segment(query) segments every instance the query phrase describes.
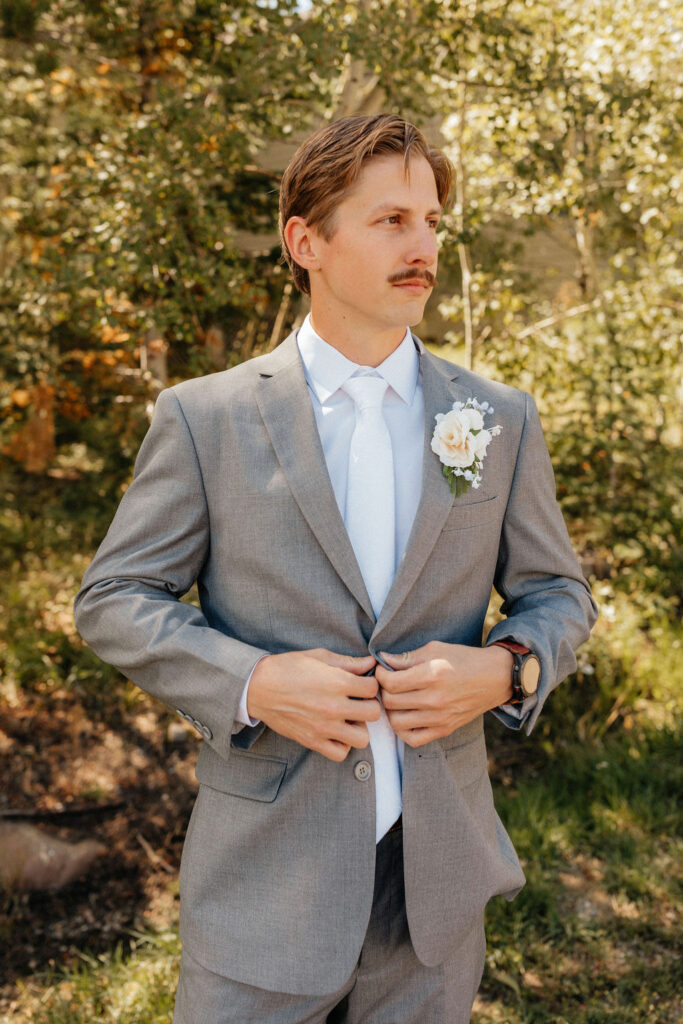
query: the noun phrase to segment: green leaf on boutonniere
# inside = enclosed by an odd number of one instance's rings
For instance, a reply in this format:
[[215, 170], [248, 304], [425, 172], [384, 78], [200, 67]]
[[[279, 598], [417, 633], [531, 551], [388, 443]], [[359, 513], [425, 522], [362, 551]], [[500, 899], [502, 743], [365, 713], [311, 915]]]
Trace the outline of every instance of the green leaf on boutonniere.
[[442, 471], [444, 476], [449, 483], [450, 490], [454, 494], [456, 498], [461, 496], [470, 488], [470, 482], [466, 480], [464, 476], [456, 475], [450, 467], [442, 466]]

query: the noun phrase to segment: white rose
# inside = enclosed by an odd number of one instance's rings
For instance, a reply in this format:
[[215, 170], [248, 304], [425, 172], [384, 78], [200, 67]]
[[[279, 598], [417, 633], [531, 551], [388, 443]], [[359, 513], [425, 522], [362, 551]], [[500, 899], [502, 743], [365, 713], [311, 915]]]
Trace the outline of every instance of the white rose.
[[473, 464], [477, 451], [476, 442], [481, 435], [472, 436], [471, 429], [481, 430], [483, 423], [481, 413], [474, 409], [451, 410], [448, 414], [437, 414], [435, 431], [432, 438], [431, 447], [442, 463], [450, 468], [466, 468]]
[[493, 437], [487, 429], [482, 429], [476, 436], [472, 438], [472, 445], [475, 457], [482, 460], [486, 453], [487, 447]]
[[466, 421], [469, 425], [470, 430], [481, 430], [483, 427], [483, 418], [481, 412], [474, 408], [466, 408], [460, 411], [460, 415], [465, 418]]

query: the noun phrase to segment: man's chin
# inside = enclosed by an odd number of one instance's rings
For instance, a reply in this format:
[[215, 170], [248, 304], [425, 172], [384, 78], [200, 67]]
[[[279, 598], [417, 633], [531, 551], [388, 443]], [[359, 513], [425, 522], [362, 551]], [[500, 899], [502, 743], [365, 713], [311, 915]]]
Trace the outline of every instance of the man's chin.
[[397, 312], [403, 323], [411, 327], [420, 323], [424, 317], [425, 308], [432, 291], [431, 289], [424, 289], [423, 294], [406, 297], [406, 301], [402, 302]]
[[407, 307], [404, 311], [404, 319], [403, 321], [407, 326], [412, 327], [416, 326], [423, 321], [426, 303], [423, 303], [420, 308], [415, 308]]

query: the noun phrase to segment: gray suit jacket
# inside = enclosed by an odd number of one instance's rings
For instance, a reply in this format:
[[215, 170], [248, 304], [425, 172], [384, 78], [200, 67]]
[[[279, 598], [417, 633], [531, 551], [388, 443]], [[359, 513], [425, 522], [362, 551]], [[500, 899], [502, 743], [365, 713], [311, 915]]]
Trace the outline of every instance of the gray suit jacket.
[[[555, 500], [553, 475], [535, 406], [529, 396], [451, 365], [419, 348], [426, 412], [423, 493], [411, 536], [382, 612], [376, 622], [329, 480], [295, 338], [292, 334], [275, 352], [220, 373], [163, 391], [137, 461], [135, 477], [75, 599], [78, 629], [99, 655], [195, 724], [205, 738], [196, 767], [200, 788], [186, 838], [181, 873], [181, 935], [190, 953], [206, 967], [239, 981], [282, 992], [322, 994], [339, 988], [353, 971], [368, 923], [373, 890], [375, 828], [373, 782], [355, 778], [354, 763], [373, 759], [369, 747], [336, 764], [261, 725], [233, 733], [235, 715], [245, 680], [262, 654], [321, 647], [352, 655], [413, 649], [433, 639], [478, 646], [492, 586], [501, 594], [507, 620], [495, 627], [490, 639], [510, 635], [537, 652], [543, 668], [538, 701], [527, 719], [531, 728], [548, 694], [575, 666], [574, 650], [586, 637], [596, 613]], [[518, 859], [493, 806], [481, 717], [437, 743], [406, 751], [403, 782], [406, 905], [412, 941], [419, 959], [432, 966], [454, 954], [494, 893], [512, 897], [525, 882]], [[488, 448], [481, 487], [455, 499], [429, 446], [435, 414], [470, 396], [491, 402], [503, 431]], [[177, 600], [197, 581], [202, 611]]]

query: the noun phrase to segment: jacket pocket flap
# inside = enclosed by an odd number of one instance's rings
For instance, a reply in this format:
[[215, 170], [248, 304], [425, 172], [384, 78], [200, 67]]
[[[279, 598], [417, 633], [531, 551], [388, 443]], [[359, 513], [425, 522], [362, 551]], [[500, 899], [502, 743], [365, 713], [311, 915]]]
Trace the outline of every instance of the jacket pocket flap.
[[444, 751], [447, 762], [458, 783], [462, 788], [477, 781], [487, 774], [488, 761], [485, 741], [483, 734], [465, 744], [449, 748]]
[[444, 756], [449, 767], [461, 787], [465, 787], [481, 778], [487, 771], [488, 762], [483, 725], [483, 716], [480, 716], [451, 734], [427, 745], [417, 753], [420, 759]]
[[232, 750], [229, 761], [225, 761], [212, 751], [208, 745], [204, 745], [198, 758], [196, 769], [196, 775], [199, 783], [220, 792], [261, 802], [271, 802], [275, 800], [287, 768], [287, 761], [276, 758]]

